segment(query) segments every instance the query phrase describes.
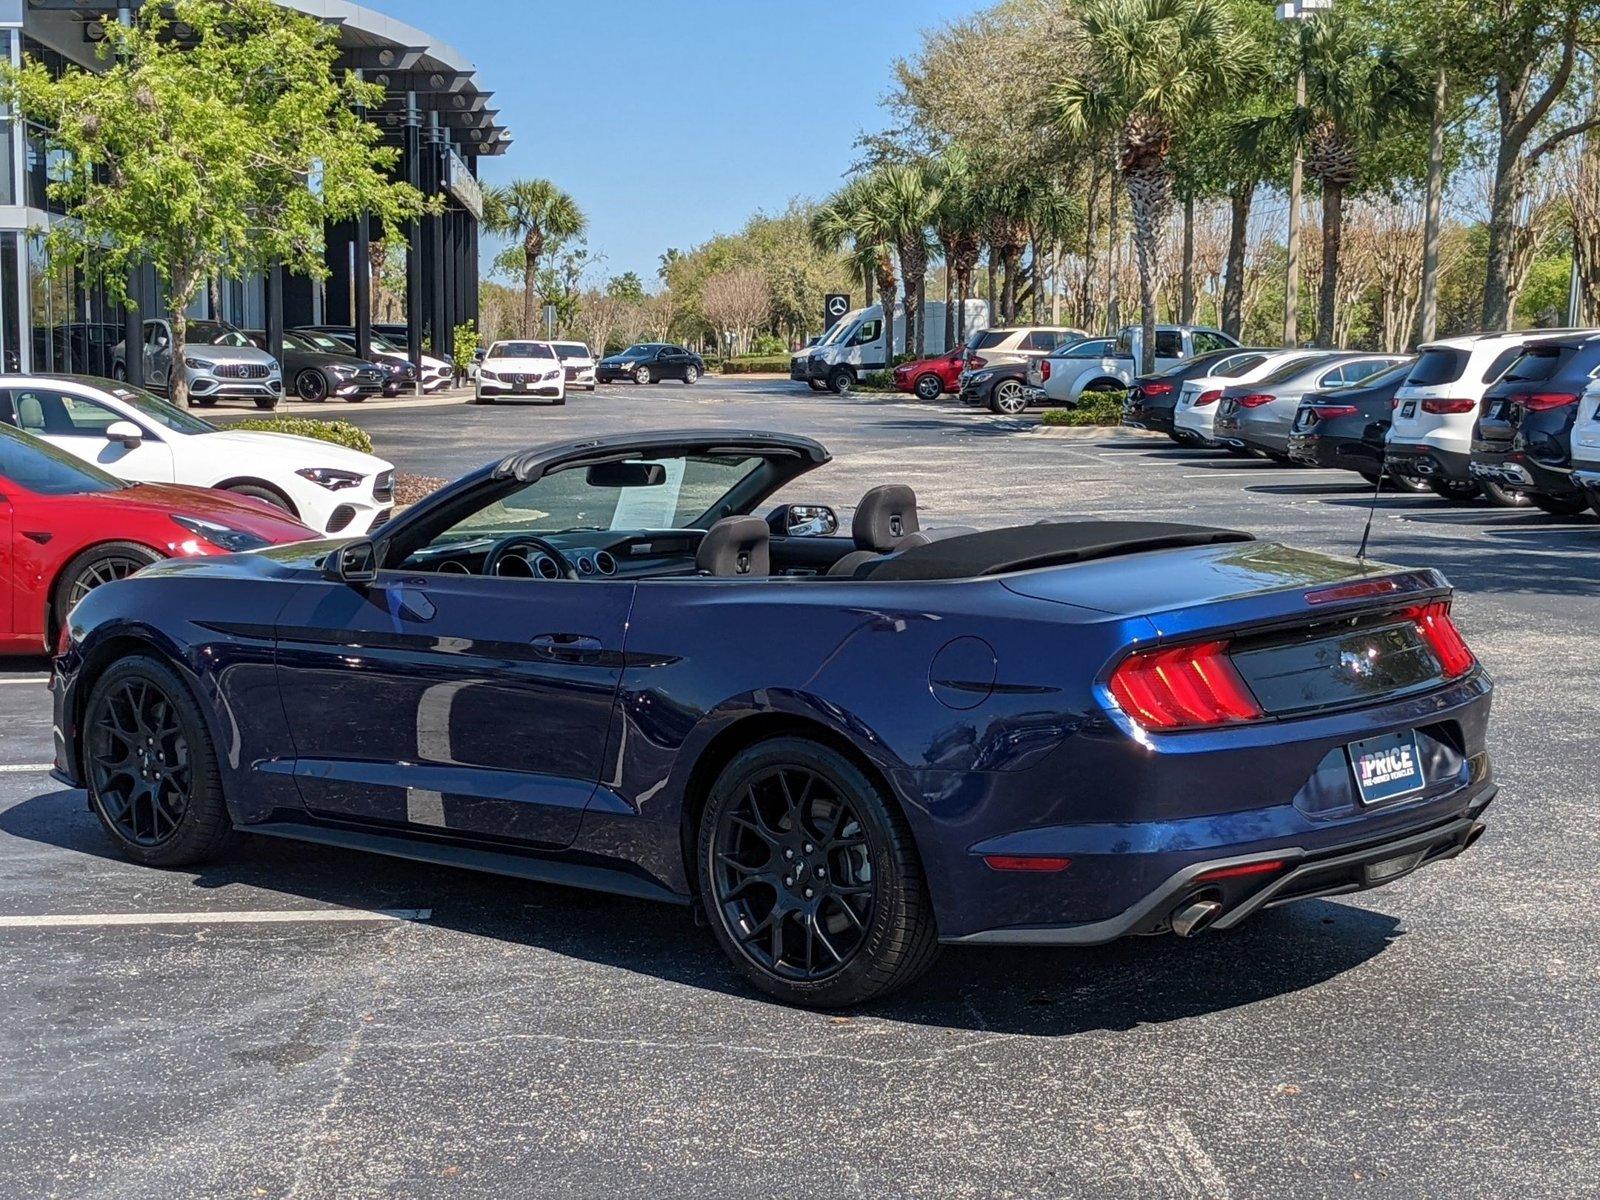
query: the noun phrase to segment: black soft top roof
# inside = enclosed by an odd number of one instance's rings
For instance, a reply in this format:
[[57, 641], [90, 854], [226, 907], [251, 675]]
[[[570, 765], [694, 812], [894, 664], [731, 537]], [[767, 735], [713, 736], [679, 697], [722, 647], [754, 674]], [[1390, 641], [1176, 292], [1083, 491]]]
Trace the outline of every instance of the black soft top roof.
[[1042, 523], [959, 535], [926, 543], [891, 555], [870, 565], [859, 577], [876, 581], [961, 579], [987, 576], [1155, 550], [1255, 540], [1250, 534], [1235, 530], [1165, 522], [1125, 521], [1083, 521]]
[[757, 456], [790, 462], [796, 467], [790, 477], [831, 459], [820, 443], [799, 435], [747, 430], [688, 429], [640, 433], [626, 433], [534, 447], [509, 455], [490, 469], [494, 478], [531, 482], [554, 470], [631, 457], [718, 453]]

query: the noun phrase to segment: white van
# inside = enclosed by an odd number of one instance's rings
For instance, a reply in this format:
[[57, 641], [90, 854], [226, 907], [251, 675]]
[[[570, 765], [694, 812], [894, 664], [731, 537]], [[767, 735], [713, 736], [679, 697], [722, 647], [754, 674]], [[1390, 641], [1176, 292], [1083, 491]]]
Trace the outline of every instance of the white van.
[[[864, 374], [888, 367], [881, 306], [873, 305], [845, 314], [816, 344], [796, 352], [791, 359], [791, 379], [807, 383], [815, 390], [828, 389], [838, 393], [848, 392]], [[924, 305], [925, 347], [908, 348], [905, 344], [904, 305], [895, 305], [894, 344], [896, 354], [939, 355], [954, 347], [944, 344], [946, 305], [942, 302], [929, 302]], [[965, 302], [965, 328], [970, 331], [986, 327], [990, 313], [986, 302], [971, 298]]]

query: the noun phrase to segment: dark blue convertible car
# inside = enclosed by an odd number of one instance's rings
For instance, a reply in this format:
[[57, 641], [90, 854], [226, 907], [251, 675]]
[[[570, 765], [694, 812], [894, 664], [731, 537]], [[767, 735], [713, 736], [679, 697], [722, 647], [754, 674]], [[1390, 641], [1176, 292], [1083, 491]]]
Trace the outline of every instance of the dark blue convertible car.
[[234, 556], [165, 562], [94, 591], [71, 613], [53, 680], [58, 777], [80, 787], [123, 853], [152, 866], [197, 863], [237, 829], [700, 906], [721, 946], [758, 987], [794, 1003], [855, 1005], [906, 983], [929, 965], [941, 942], [1088, 945], [1130, 935], [1229, 927], [1266, 905], [1381, 885], [1471, 846], [1495, 790], [1484, 742], [1492, 686], [1449, 619], [1450, 589], [1437, 572], [1363, 565], [1212, 528], [1144, 522], [1059, 521], [980, 531], [922, 529], [911, 489], [890, 483], [866, 492], [844, 537], [829, 506], [765, 503], [829, 456], [806, 437], [701, 430], [593, 440], [521, 452], [462, 479], [363, 541], [307, 543]]

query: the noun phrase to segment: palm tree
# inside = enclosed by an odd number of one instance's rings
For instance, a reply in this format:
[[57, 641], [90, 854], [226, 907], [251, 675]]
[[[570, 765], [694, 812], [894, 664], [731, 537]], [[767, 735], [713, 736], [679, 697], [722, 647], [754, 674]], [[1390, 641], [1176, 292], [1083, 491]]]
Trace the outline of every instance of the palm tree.
[[1401, 55], [1389, 47], [1372, 48], [1358, 24], [1336, 11], [1316, 22], [1306, 35], [1308, 141], [1305, 162], [1306, 173], [1320, 184], [1322, 195], [1322, 258], [1316, 344], [1326, 347], [1333, 344], [1345, 194], [1362, 179], [1362, 157], [1390, 128], [1409, 119], [1425, 117], [1431, 106], [1430, 87]]
[[957, 148], [946, 151], [933, 167], [939, 190], [939, 201], [933, 217], [933, 227], [946, 264], [946, 324], [944, 342], [947, 347], [966, 338], [965, 303], [972, 291], [972, 277], [983, 248], [983, 218], [978, 174], [964, 152]]
[[[1032, 317], [1036, 322], [1043, 319], [1042, 307], [1045, 288], [1043, 261], [1047, 250], [1051, 255], [1051, 291], [1054, 296], [1056, 255], [1062, 245], [1077, 234], [1083, 223], [1082, 202], [1058, 181], [1048, 181], [1029, 193], [1026, 214], [1031, 253]], [[1052, 323], [1059, 317], [1058, 306], [1053, 306], [1051, 317]]]
[[871, 304], [874, 283], [883, 302], [886, 361], [893, 362], [894, 340], [893, 322], [896, 280], [891, 233], [883, 224], [870, 177], [862, 176], [853, 179], [826, 201], [812, 216], [809, 231], [813, 244], [823, 253], [844, 254], [856, 276], [863, 281], [867, 304]]
[[920, 355], [925, 345], [921, 300], [929, 256], [934, 247], [928, 231], [938, 210], [940, 192], [925, 163], [884, 166], [867, 177], [873, 218], [885, 239], [895, 246], [899, 260], [906, 318], [906, 352]]
[[528, 179], [488, 189], [485, 196], [483, 225], [491, 232], [520, 242], [524, 288], [523, 311], [523, 337], [537, 337], [539, 318], [538, 276], [541, 259], [563, 243], [582, 234], [587, 226], [587, 219], [574, 198], [547, 179]]
[[1132, 211], [1140, 286], [1142, 336], [1141, 372], [1154, 369], [1156, 305], [1154, 290], [1154, 266], [1159, 222], [1170, 196], [1169, 158], [1175, 126], [1223, 90], [1229, 63], [1242, 48], [1227, 0], [1094, 0], [1084, 8], [1078, 37], [1088, 69], [1057, 86], [1053, 100], [1063, 130], [1078, 137], [1106, 133], [1117, 140], [1118, 171], [1125, 184]]
[[985, 239], [989, 249], [991, 292], [996, 266], [1003, 270], [997, 311], [992, 311], [991, 318], [996, 324], [1008, 324], [1015, 319], [1021, 259], [1028, 237], [1028, 216], [1031, 199], [1029, 182], [1023, 178], [994, 182], [987, 188], [983, 203]]

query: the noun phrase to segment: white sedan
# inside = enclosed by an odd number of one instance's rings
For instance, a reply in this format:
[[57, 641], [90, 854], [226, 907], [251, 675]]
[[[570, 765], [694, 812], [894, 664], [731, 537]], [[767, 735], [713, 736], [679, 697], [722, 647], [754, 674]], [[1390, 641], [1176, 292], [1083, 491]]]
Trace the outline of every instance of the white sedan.
[[213, 487], [265, 500], [287, 511], [309, 527], [330, 534], [364, 535], [389, 517], [393, 506], [394, 472], [391, 464], [375, 456], [319, 440], [274, 432], [221, 429], [150, 394], [125, 384], [67, 376], [0, 375], [0, 419], [128, 481]]
[[480, 366], [475, 383], [474, 403], [490, 403], [503, 398], [542, 398], [555, 405], [564, 405], [566, 401], [566, 383], [564, 365], [554, 346], [550, 342], [518, 339], [497, 341], [490, 345]]
[[1320, 352], [1304, 350], [1245, 350], [1218, 360], [1208, 375], [1185, 380], [1174, 408], [1174, 439], [1207, 448], [1224, 448], [1214, 438], [1214, 424], [1223, 389], [1237, 384], [1253, 382], [1290, 361], [1316, 358]]

